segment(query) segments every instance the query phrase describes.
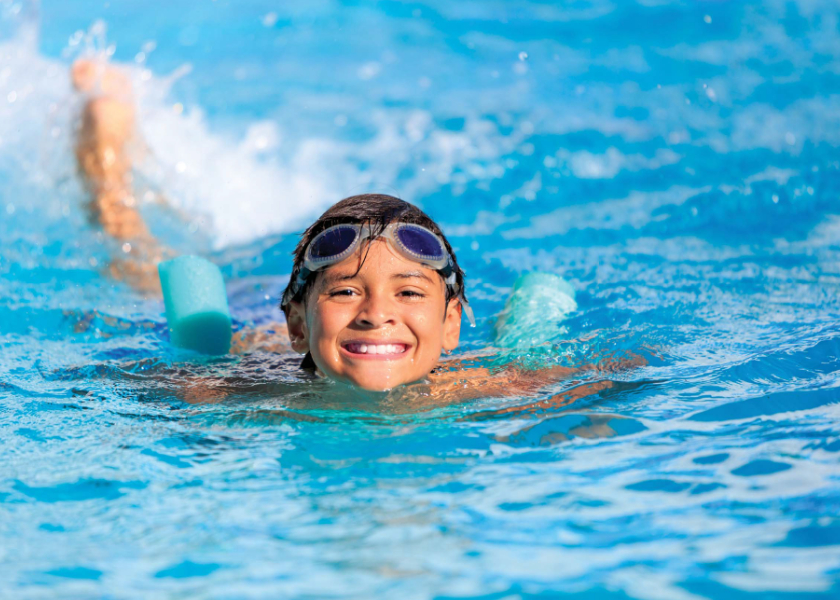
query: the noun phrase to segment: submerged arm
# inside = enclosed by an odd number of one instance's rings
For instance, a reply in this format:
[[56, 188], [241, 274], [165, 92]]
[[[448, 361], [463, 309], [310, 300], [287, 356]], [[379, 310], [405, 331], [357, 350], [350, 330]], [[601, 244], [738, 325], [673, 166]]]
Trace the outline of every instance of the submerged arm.
[[[194, 404], [219, 403], [233, 395], [251, 392], [272, 392], [287, 391], [288, 385], [270, 381], [257, 383], [249, 381], [207, 376], [188, 376], [181, 381], [180, 390], [182, 400]], [[230, 354], [246, 355], [257, 352], [281, 355], [289, 355], [292, 351], [288, 337], [288, 330], [285, 323], [272, 322], [252, 328], [244, 328], [234, 334], [231, 344]]]
[[[434, 394], [446, 397], [454, 402], [490, 397], [510, 397], [533, 396], [552, 384], [594, 371], [605, 373], [615, 373], [646, 364], [646, 360], [640, 356], [634, 356], [628, 359], [612, 360], [603, 360], [596, 364], [576, 368], [561, 366], [555, 366], [532, 370], [511, 366], [495, 373], [484, 367], [462, 369], [458, 368], [460, 362], [451, 361], [446, 372], [432, 374], [430, 378]], [[552, 397], [544, 402], [557, 406], [568, 404], [583, 395], [587, 395], [613, 386], [609, 379], [581, 384]]]

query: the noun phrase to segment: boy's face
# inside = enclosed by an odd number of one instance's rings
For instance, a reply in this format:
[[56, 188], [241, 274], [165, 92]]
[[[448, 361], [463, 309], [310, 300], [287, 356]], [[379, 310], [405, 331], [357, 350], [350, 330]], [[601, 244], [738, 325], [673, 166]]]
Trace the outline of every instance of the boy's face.
[[[293, 348], [300, 353], [309, 351], [318, 368], [328, 377], [349, 382], [364, 389], [382, 391], [422, 379], [435, 367], [442, 351], [454, 349], [460, 338], [461, 304], [453, 298], [447, 306], [445, 284], [437, 271], [400, 256], [384, 240], [374, 240], [344, 261], [319, 272], [305, 303], [291, 302], [288, 318], [289, 332]], [[366, 254], [364, 264], [359, 268], [360, 258]]]

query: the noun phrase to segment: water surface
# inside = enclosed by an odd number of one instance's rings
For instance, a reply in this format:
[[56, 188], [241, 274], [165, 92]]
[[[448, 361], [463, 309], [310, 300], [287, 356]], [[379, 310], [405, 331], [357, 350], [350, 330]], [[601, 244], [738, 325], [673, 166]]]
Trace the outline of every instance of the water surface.
[[[288, 7], [254, 0], [168, 3], [44, 0], [39, 7], [3, 0], [0, 58], [0, 595], [11, 597], [402, 598], [837, 598], [840, 563], [840, 390], [840, 178], [840, 41], [836, 3], [815, 0], [750, 2], [312, 2]], [[491, 344], [493, 321], [518, 274], [537, 269], [561, 274], [577, 288], [579, 309], [555, 338], [550, 355], [571, 365], [642, 354], [649, 364], [618, 373], [596, 370], [552, 386], [536, 398], [489, 399], [440, 407], [391, 399], [365, 400], [301, 378], [293, 360], [263, 354], [209, 361], [169, 347], [161, 301], [137, 294], [101, 273], [117, 248], [88, 223], [72, 153], [72, 133], [80, 101], [69, 92], [68, 64], [91, 45], [131, 66], [147, 155], [137, 166], [138, 187], [178, 209], [144, 206], [155, 232], [178, 248], [210, 255], [224, 270], [237, 327], [274, 321], [297, 233], [324, 208], [343, 196], [375, 189], [415, 201], [443, 224], [465, 269], [479, 327], [465, 331], [461, 352], [477, 352]], [[238, 391], [221, 403], [184, 403], [183, 381], [196, 376], [268, 388]], [[540, 401], [572, 392], [578, 399], [564, 406], [546, 406]]]

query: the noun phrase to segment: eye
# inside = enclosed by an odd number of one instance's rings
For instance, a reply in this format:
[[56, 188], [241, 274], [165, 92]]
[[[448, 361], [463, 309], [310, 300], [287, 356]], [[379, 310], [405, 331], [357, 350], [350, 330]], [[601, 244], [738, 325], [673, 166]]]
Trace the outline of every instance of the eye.
[[356, 291], [350, 288], [343, 288], [335, 290], [329, 292], [329, 297], [351, 297], [356, 295]]
[[425, 298], [425, 294], [416, 290], [403, 290], [398, 293], [402, 297], [413, 299]]

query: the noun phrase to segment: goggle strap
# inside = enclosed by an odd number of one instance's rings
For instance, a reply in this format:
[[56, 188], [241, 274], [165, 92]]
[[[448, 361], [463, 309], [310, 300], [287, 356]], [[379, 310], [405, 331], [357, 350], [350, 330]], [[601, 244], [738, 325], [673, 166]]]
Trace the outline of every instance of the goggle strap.
[[466, 299], [465, 299], [462, 294], [459, 298], [462, 307], [462, 311], [467, 317], [469, 321], [471, 327], [476, 328], [476, 323], [473, 311]]
[[307, 277], [311, 274], [311, 271], [302, 265], [294, 282], [294, 283], [281, 300], [281, 307], [286, 305], [293, 300], [298, 295], [305, 285]]

